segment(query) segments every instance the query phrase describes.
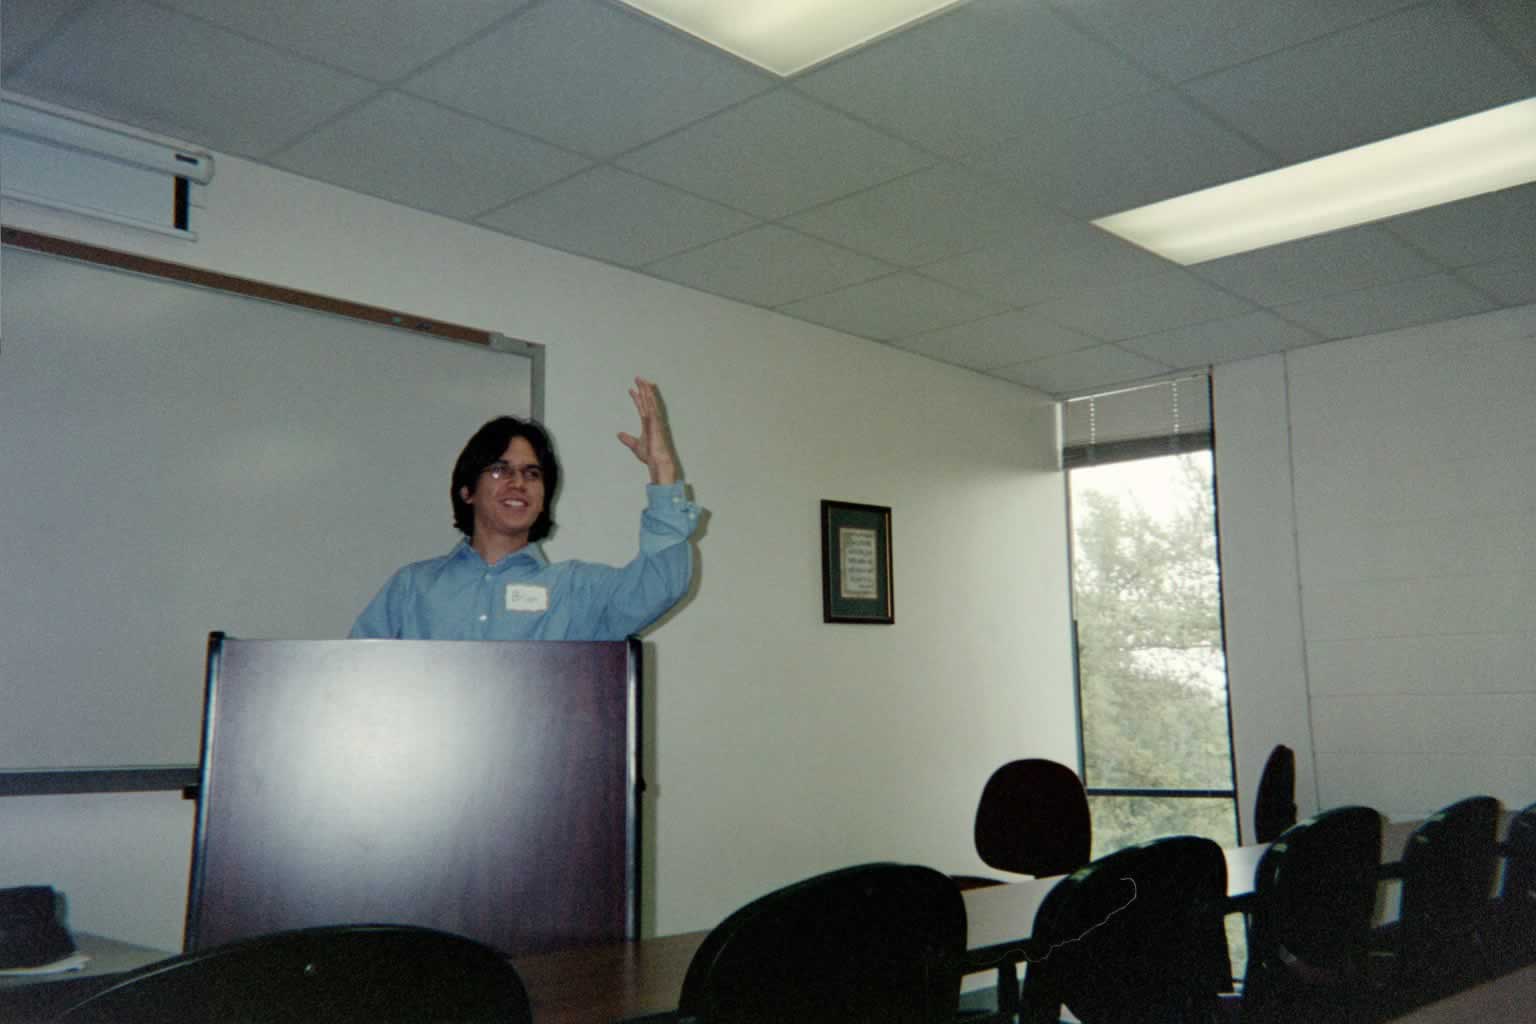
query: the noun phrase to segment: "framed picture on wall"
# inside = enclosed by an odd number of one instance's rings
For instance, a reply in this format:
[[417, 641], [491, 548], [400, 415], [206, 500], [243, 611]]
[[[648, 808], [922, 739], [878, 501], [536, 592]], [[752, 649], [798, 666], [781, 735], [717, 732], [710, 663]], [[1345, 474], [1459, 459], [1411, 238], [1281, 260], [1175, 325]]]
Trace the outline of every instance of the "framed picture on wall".
[[821, 518], [824, 622], [832, 623], [890, 624], [894, 623], [891, 511], [890, 507], [824, 500], [821, 504]]

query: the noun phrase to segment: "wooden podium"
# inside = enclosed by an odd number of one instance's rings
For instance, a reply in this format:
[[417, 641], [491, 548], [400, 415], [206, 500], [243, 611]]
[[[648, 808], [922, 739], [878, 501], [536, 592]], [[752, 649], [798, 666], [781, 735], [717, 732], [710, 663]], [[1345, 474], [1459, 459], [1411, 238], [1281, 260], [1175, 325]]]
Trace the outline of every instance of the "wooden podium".
[[616, 643], [236, 640], [217, 633], [210, 636], [201, 774], [185, 938], [188, 952], [283, 929], [342, 923], [407, 923], [437, 928], [477, 939], [513, 956], [638, 937], [640, 645], [636, 639]]

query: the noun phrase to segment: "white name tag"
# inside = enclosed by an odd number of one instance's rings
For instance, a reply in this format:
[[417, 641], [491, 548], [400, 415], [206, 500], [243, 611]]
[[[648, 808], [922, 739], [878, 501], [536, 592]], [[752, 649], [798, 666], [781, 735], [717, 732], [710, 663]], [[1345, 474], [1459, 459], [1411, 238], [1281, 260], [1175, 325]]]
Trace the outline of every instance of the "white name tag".
[[507, 584], [505, 591], [505, 607], [507, 611], [530, 613], [543, 612], [548, 610], [549, 602], [547, 587], [524, 584]]

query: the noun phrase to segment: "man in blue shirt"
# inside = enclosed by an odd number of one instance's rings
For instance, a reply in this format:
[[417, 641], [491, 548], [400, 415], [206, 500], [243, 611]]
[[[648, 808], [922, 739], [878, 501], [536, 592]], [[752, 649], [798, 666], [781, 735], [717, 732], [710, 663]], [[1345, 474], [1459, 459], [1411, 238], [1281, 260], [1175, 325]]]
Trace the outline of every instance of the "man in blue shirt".
[[467, 443], [454, 467], [451, 489], [455, 525], [466, 537], [448, 555], [408, 565], [395, 573], [357, 619], [349, 635], [354, 638], [501, 640], [620, 640], [647, 627], [680, 600], [691, 584], [693, 560], [691, 541], [700, 510], [687, 499], [655, 385], [638, 377], [630, 394], [640, 417], [640, 436], [620, 432], [619, 439], [647, 467], [650, 477], [637, 557], [621, 568], [576, 561], [549, 563], [538, 544], [553, 526], [549, 501], [558, 487], [559, 467], [547, 434], [537, 423], [504, 416], [485, 424]]

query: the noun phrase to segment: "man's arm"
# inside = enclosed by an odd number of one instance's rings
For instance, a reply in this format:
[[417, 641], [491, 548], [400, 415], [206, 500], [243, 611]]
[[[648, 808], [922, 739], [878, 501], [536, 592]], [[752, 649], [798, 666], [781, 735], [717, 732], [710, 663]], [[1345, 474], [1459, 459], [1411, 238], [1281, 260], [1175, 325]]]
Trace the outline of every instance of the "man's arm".
[[359, 615], [349, 633], [349, 638], [358, 639], [398, 638], [401, 632], [395, 606], [399, 582], [405, 573], [403, 569], [390, 578]]
[[640, 433], [638, 437], [624, 432], [618, 433], [618, 439], [648, 468], [651, 484], [670, 485], [679, 481], [680, 474], [666, 419], [655, 384], [638, 376], [629, 392], [640, 418]]

